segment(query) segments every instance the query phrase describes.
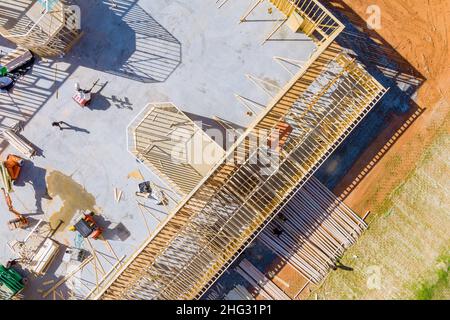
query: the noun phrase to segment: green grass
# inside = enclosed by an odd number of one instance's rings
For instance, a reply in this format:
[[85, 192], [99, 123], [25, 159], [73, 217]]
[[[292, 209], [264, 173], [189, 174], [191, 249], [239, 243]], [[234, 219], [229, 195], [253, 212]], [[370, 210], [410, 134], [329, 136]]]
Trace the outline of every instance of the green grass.
[[[414, 299], [427, 300], [450, 299], [449, 275], [450, 261], [450, 239], [447, 232], [450, 222], [446, 209], [449, 203], [444, 190], [448, 183], [442, 171], [445, 152], [450, 151], [450, 142], [448, 133], [444, 132], [436, 137], [432, 145], [428, 147], [416, 164], [415, 168], [374, 209], [369, 217], [370, 227], [361, 237], [356, 245], [349, 249], [342, 258], [343, 263], [354, 268], [353, 272], [336, 271], [331, 273], [323, 283], [312, 292], [320, 299]], [[380, 267], [381, 279], [379, 288], [369, 288], [367, 284], [370, 276], [369, 268], [373, 266]], [[375, 196], [368, 199], [375, 199], [378, 191], [375, 187], [369, 191]], [[444, 188], [436, 188], [434, 182], [442, 184]]]
[[436, 273], [432, 280], [422, 281], [417, 287], [415, 294], [415, 299], [420, 300], [428, 300], [445, 299], [449, 299], [450, 288], [449, 285], [450, 256], [450, 255], [447, 255], [442, 258], [438, 259], [440, 264], [444, 264], [445, 268], [439, 268]]

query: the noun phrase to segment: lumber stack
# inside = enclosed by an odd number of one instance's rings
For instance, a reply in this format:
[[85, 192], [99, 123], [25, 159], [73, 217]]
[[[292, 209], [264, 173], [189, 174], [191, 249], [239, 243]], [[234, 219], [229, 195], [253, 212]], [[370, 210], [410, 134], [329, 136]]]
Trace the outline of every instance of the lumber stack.
[[259, 270], [249, 261], [247, 259], [243, 259], [242, 261], [236, 269], [237, 272], [247, 280], [255, 287], [259, 289], [263, 293], [263, 297], [269, 295], [271, 299], [278, 300], [291, 300], [289, 296], [286, 294]]
[[[345, 250], [354, 243], [362, 232], [367, 228], [367, 224], [314, 177], [313, 176], [282, 210], [283, 219], [274, 219], [262, 233], [258, 239], [281, 257], [308, 279], [315, 283], [319, 283], [336, 263]], [[282, 234], [277, 236], [273, 233], [274, 229], [283, 230]]]
[[23, 65], [29, 61], [33, 58], [32, 54], [29, 50], [22, 47], [18, 47], [18, 48], [12, 51], [4, 56], [0, 58], [0, 66], [6, 67], [7, 71], [9, 72], [13, 71], [19, 67]]
[[23, 137], [19, 134], [10, 129], [3, 131], [3, 137], [16, 149], [25, 156], [29, 158], [32, 158], [36, 153], [36, 151], [32, 145]]
[[257, 290], [258, 290], [257, 294], [259, 294], [259, 297], [265, 300], [273, 300], [273, 297], [262, 287], [250, 276], [242, 269], [240, 267], [236, 267], [235, 270], [235, 271], [243, 277], [251, 286]]

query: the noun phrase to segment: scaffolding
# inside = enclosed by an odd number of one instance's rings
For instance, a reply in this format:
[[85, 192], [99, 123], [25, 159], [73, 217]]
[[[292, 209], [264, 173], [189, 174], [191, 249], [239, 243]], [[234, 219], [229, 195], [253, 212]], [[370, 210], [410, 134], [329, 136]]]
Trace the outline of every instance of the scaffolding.
[[61, 56], [68, 52], [81, 35], [79, 24], [80, 19], [78, 10], [67, 1], [63, 0], [24, 0], [19, 2], [14, 0], [5, 0], [0, 2], [0, 36], [12, 42], [21, 47], [25, 48], [42, 57], [48, 57]]
[[[343, 29], [343, 25], [315, 0], [281, 1], [270, 1], [288, 17], [295, 12], [314, 24], [312, 33], [318, 41], [318, 48], [311, 58], [269, 104], [263, 112], [211, 170], [179, 204], [170, 214], [168, 218], [111, 279], [96, 299], [199, 299], [203, 294], [280, 211], [384, 95], [387, 90], [363, 69], [357, 62], [341, 52], [340, 48], [335, 45], [334, 40]], [[274, 135], [279, 143], [274, 147]]]

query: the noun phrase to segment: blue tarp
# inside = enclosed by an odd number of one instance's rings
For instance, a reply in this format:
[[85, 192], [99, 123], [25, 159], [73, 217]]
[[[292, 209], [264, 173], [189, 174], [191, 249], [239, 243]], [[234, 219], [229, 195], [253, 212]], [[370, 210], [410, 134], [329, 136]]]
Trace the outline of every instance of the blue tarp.
[[48, 9], [51, 10], [52, 10], [55, 5], [60, 1], [58, 0], [37, 0], [45, 9], [47, 5], [47, 1], [48, 3]]

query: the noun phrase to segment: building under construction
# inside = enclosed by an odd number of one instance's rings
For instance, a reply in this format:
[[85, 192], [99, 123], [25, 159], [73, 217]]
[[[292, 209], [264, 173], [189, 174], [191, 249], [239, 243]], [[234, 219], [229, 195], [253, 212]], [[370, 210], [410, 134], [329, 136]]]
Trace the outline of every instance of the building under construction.
[[[134, 124], [128, 138], [134, 140], [132, 152], [144, 163], [155, 170], [182, 194], [183, 198], [153, 234], [128, 261], [103, 284], [97, 299], [199, 299], [259, 233], [264, 241], [270, 242], [263, 230], [284, 207], [294, 216], [306, 216], [311, 224], [320, 217], [321, 207], [308, 208], [308, 197], [304, 197], [299, 206], [290, 201], [293, 196], [303, 192], [313, 198], [319, 194], [333, 198], [311, 178], [315, 172], [384, 95], [386, 89], [378, 82], [355, 60], [342, 51], [335, 41], [344, 28], [343, 24], [317, 0], [269, 0], [271, 6], [285, 17], [276, 23], [269, 37], [282, 27], [288, 26], [292, 33], [302, 33], [313, 39], [317, 49], [263, 110], [229, 150], [215, 153], [218, 157], [213, 165], [198, 170], [187, 160], [170, 166], [164, 144], [172, 130], [182, 127], [188, 142], [198, 129], [172, 103], [153, 108]], [[336, 243], [334, 248], [320, 250], [322, 255], [333, 257], [342, 253], [342, 248], [352, 243], [346, 236], [356, 237], [365, 227], [345, 206], [337, 205], [332, 216], [334, 233], [324, 227], [316, 235], [325, 243]], [[325, 274], [304, 265], [314, 259], [314, 253], [310, 251], [311, 256], [302, 254], [295, 263], [315, 282], [320, 281]], [[255, 0], [253, 6], [242, 17], [242, 22], [265, 0]], [[222, 0], [218, 6], [233, 6], [234, 0]], [[176, 114], [177, 121], [169, 120], [171, 114]], [[338, 240], [338, 232], [343, 236], [343, 245]], [[187, 178], [179, 179], [181, 170]], [[273, 248], [283, 255], [283, 248]], [[145, 130], [153, 140], [145, 138]], [[187, 145], [184, 154], [191, 148]]]
[[81, 31], [79, 28], [79, 13], [70, 2], [58, 0], [41, 0], [37, 1], [29, 0], [20, 1], [8, 0], [0, 2], [0, 9], [3, 13], [0, 17], [0, 36], [42, 57], [48, 57], [61, 56], [68, 52], [81, 35]]

